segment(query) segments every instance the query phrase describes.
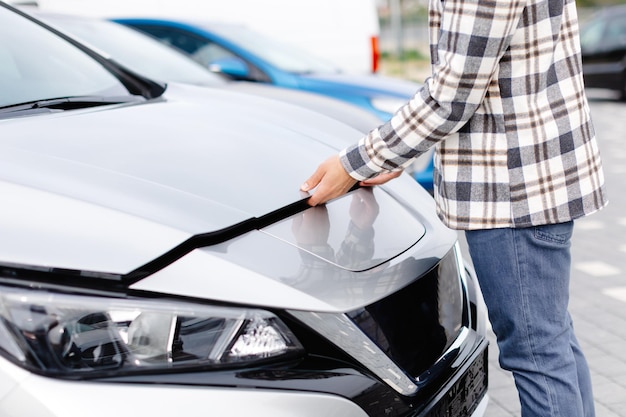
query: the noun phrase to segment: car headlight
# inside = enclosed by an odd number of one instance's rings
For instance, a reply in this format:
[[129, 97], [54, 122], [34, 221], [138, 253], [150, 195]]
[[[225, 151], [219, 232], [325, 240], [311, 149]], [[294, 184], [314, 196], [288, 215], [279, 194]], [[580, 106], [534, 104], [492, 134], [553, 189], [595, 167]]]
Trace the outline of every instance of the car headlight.
[[392, 115], [401, 107], [408, 102], [408, 99], [403, 99], [391, 97], [379, 97], [371, 99], [371, 105], [376, 109], [383, 112], [388, 113]]
[[274, 313], [258, 309], [235, 308], [169, 301], [125, 299], [72, 295], [4, 287], [0, 287], [0, 348], [18, 364], [51, 376], [82, 377], [96, 376], [102, 373], [149, 371], [172, 369], [239, 366], [261, 360], [302, 352], [302, 345]]

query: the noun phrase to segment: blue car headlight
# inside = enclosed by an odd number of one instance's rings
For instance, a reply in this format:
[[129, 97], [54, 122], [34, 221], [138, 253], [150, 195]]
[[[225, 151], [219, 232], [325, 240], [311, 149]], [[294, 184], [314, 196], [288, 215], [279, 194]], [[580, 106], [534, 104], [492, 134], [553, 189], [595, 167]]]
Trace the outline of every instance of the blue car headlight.
[[144, 300], [73, 295], [4, 287], [0, 287], [0, 348], [11, 359], [22, 366], [51, 376], [88, 377], [105, 374], [192, 368], [212, 368], [230, 366], [240, 366], [266, 359], [301, 353], [302, 346], [288, 328], [272, 313], [264, 310], [213, 306], [175, 301]]

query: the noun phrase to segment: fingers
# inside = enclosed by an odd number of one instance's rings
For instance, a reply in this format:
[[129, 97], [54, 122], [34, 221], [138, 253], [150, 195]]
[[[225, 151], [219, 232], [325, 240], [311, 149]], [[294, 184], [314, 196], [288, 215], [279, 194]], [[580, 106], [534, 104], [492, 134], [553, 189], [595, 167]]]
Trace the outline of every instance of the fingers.
[[340, 161], [338, 156], [333, 156], [321, 164], [315, 172], [301, 187], [301, 191], [309, 191], [316, 187], [315, 191], [308, 201], [309, 205], [314, 206], [322, 204], [347, 192], [356, 182], [346, 171]]
[[381, 185], [387, 182], [400, 176], [403, 171], [392, 171], [391, 172], [387, 172], [379, 174], [375, 177], [362, 181], [361, 181], [360, 185], [365, 186], [370, 186]]
[[320, 182], [324, 174], [324, 166], [322, 163], [317, 169], [312, 176], [308, 179], [301, 185], [300, 190], [303, 191], [307, 192], [311, 190], [317, 186]]
[[[301, 191], [307, 192], [316, 188], [315, 192], [308, 198], [308, 204], [314, 206], [322, 204], [347, 192], [357, 181], [352, 178], [346, 171], [340, 161], [339, 156], [335, 155], [322, 163], [310, 178], [305, 181], [301, 186]], [[360, 182], [361, 186], [371, 186], [380, 185], [400, 176], [403, 171], [393, 171], [382, 173], [372, 178]]]
[[322, 181], [313, 195], [309, 198], [308, 203], [309, 205], [314, 206], [325, 203], [330, 200], [338, 197], [346, 193], [357, 181], [350, 179], [349, 183], [344, 184], [346, 185], [341, 185], [326, 187], [326, 184]]

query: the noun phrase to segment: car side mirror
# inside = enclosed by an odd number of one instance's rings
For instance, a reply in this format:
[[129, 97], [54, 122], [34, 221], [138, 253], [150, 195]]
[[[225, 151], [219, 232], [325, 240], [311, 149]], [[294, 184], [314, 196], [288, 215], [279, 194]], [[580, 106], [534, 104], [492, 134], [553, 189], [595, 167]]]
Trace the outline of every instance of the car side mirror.
[[249, 69], [246, 63], [240, 59], [233, 57], [229, 57], [215, 60], [210, 62], [208, 66], [209, 70], [213, 72], [220, 73], [228, 76], [234, 79], [241, 80], [248, 79], [250, 74]]

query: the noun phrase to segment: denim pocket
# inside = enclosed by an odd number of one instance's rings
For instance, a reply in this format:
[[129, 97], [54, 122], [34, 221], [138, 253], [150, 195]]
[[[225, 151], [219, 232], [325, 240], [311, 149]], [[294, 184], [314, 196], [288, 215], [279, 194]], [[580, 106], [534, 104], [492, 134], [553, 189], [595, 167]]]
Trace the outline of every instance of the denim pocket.
[[534, 237], [537, 239], [545, 242], [559, 245], [568, 244], [571, 238], [573, 231], [573, 220], [568, 222], [550, 225], [536, 226], [534, 229]]

